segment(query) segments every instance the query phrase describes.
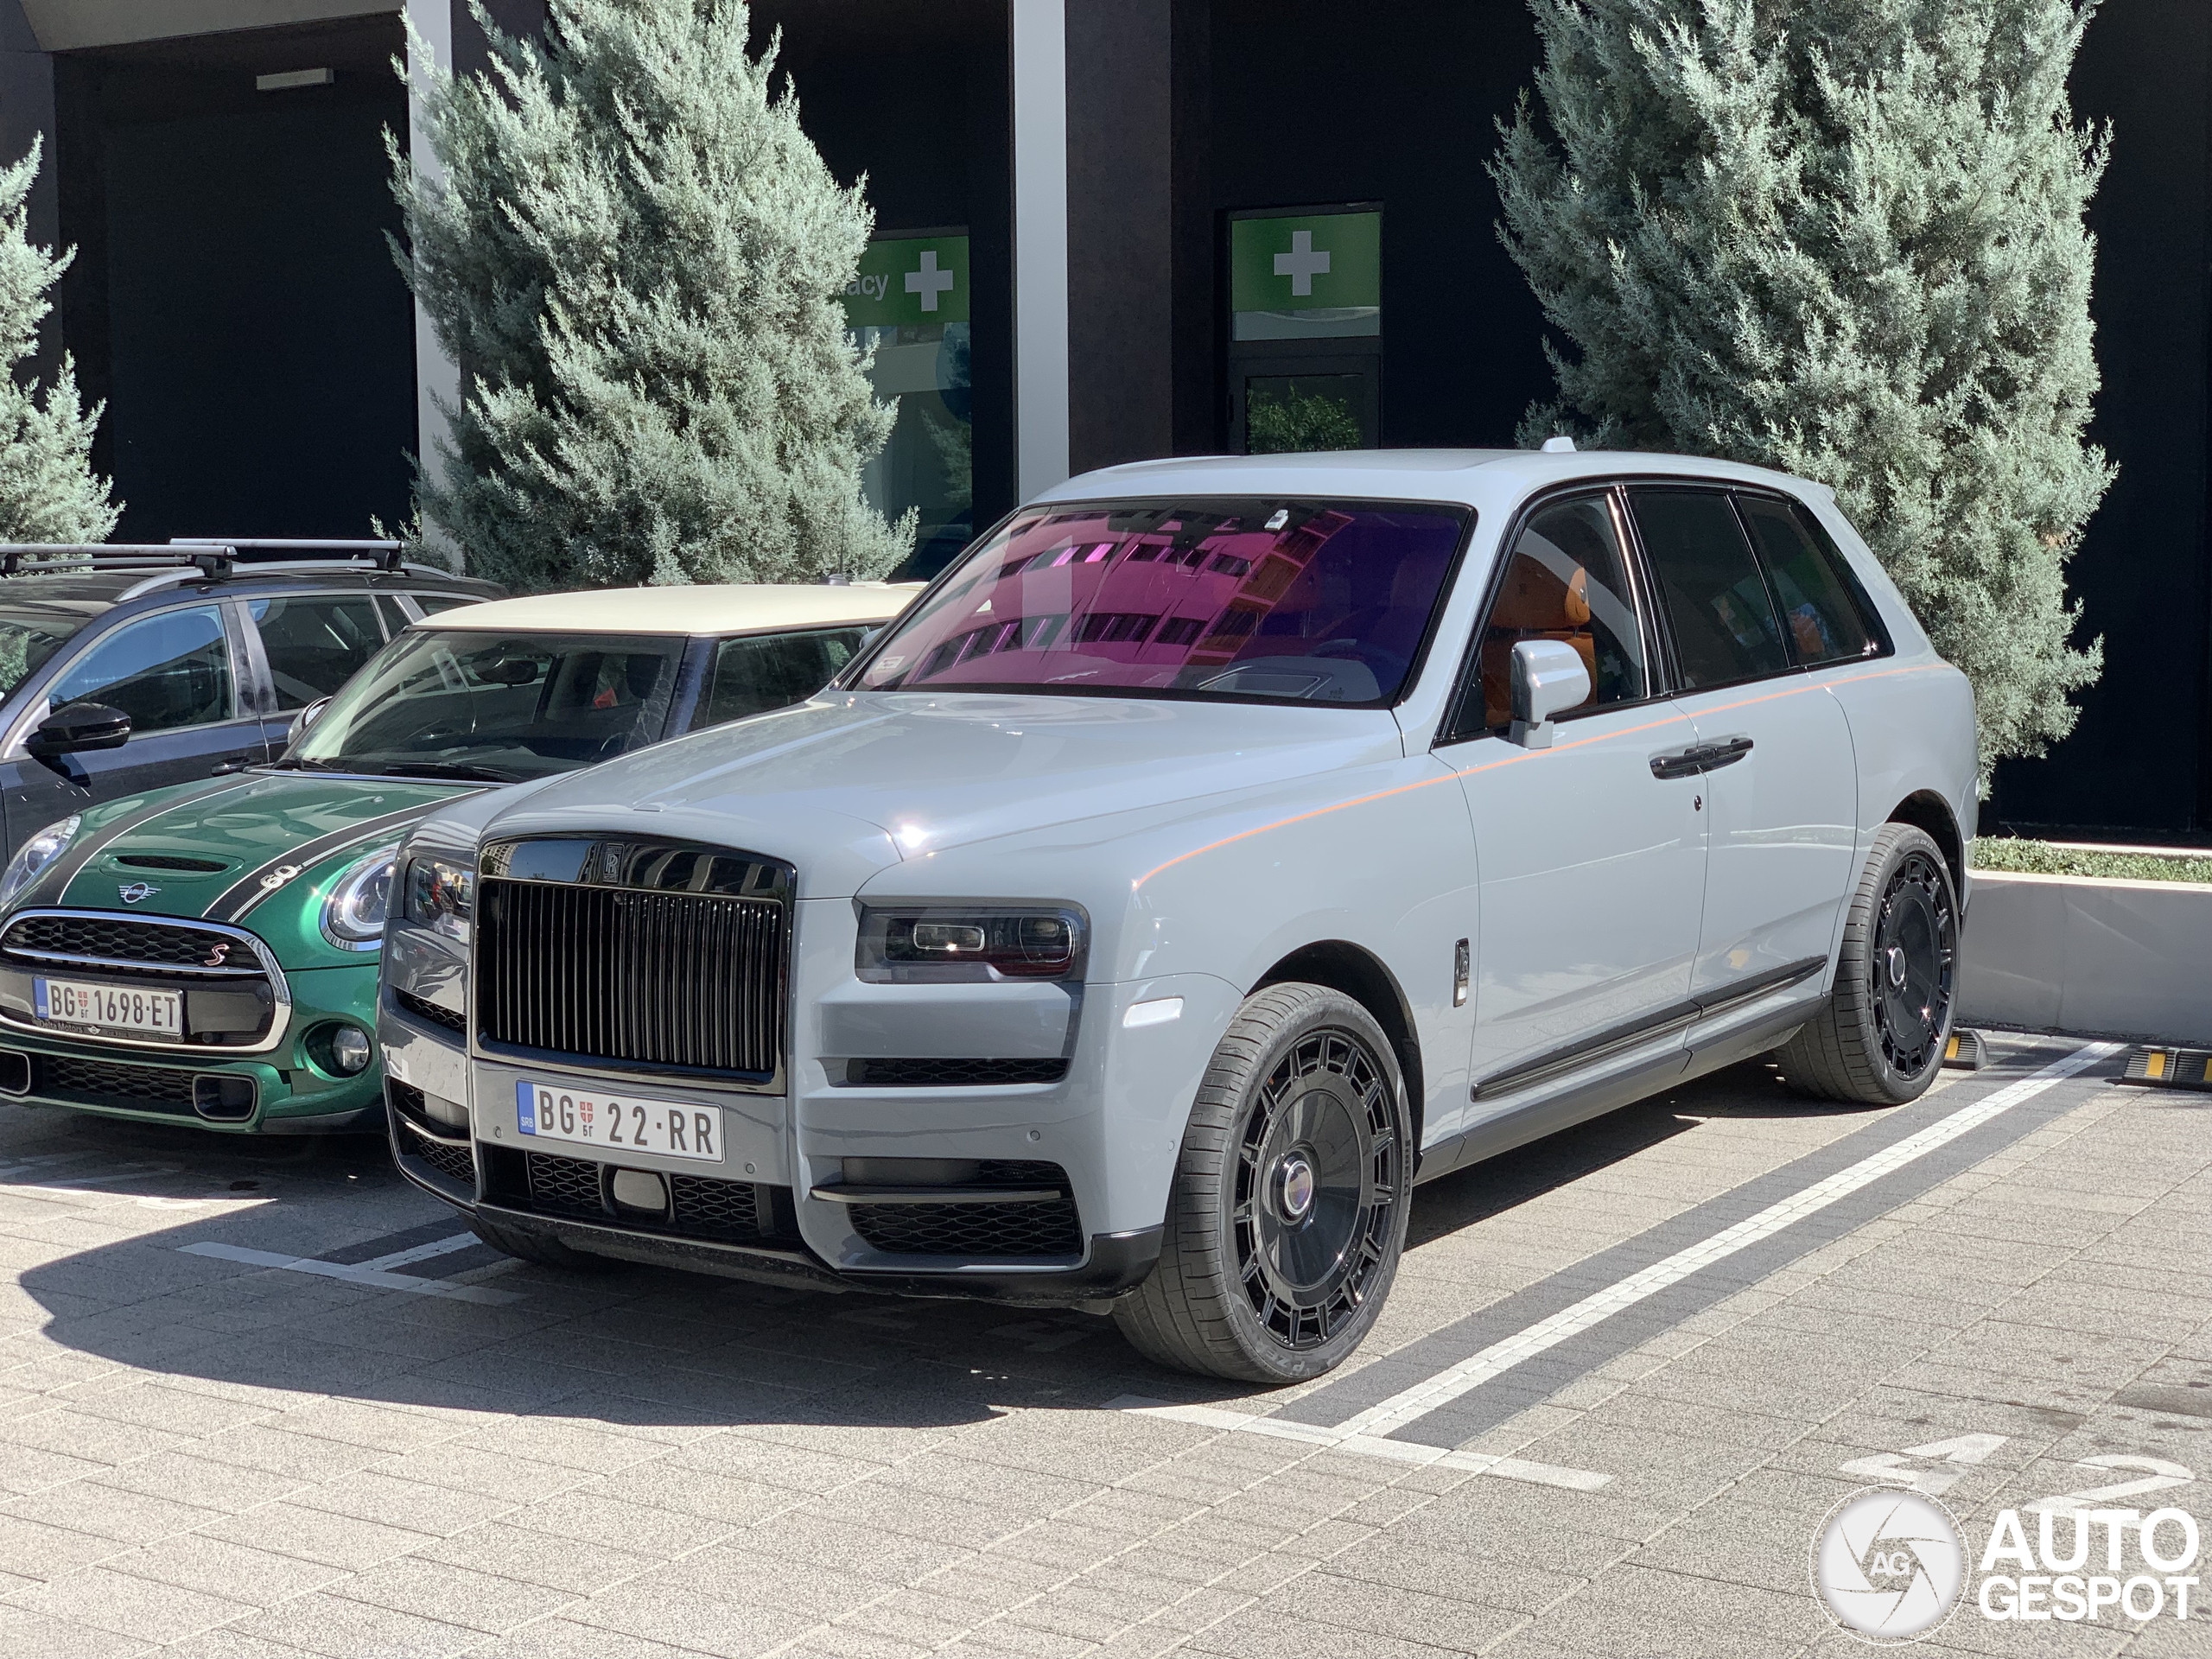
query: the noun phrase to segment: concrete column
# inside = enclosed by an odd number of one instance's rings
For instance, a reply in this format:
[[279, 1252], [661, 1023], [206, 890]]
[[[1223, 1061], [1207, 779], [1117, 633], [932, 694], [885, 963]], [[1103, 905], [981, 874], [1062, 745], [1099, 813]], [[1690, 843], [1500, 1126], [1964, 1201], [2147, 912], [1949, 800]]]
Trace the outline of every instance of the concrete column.
[[[419, 300], [415, 308], [418, 457], [421, 467], [433, 475], [440, 464], [439, 448], [450, 429], [441, 404], [454, 407], [461, 397], [458, 364], [445, 353]], [[406, 0], [407, 17], [412, 28], [410, 74], [424, 75], [431, 66], [450, 72], [453, 66], [453, 11], [466, 0]], [[421, 124], [420, 97], [410, 92], [410, 158], [426, 178], [442, 180], [444, 175]]]
[[1065, 479], [1070, 472], [1068, 78], [1066, 0], [1011, 0], [1016, 464], [1017, 493], [1025, 499]]

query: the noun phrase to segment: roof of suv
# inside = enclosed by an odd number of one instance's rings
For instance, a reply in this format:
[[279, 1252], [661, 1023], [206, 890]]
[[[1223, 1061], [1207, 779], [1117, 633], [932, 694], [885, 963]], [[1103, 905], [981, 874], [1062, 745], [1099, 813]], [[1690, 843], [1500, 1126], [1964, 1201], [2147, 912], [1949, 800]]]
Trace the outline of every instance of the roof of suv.
[[920, 584], [861, 582], [846, 584], [730, 584], [605, 589], [509, 599], [448, 613], [414, 625], [416, 629], [495, 629], [521, 632], [605, 632], [700, 636], [886, 621], [899, 613], [920, 591]]
[[139, 566], [117, 569], [85, 568], [52, 573], [31, 569], [0, 576], [0, 605], [52, 605], [90, 618], [127, 600], [188, 591], [196, 594], [256, 594], [302, 587], [353, 587], [378, 591], [444, 591], [493, 597], [503, 592], [496, 585], [417, 565], [389, 573], [363, 563], [339, 560], [239, 563], [228, 575], [212, 577], [188, 564], [166, 571]]

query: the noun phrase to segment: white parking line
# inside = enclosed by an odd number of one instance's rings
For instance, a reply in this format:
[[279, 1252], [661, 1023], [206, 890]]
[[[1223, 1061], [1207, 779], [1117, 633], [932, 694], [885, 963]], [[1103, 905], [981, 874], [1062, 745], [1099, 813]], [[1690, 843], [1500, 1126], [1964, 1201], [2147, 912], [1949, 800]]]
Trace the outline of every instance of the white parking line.
[[1599, 1490], [1611, 1482], [1611, 1475], [1503, 1456], [1469, 1452], [1399, 1441], [1200, 1405], [1173, 1405], [1135, 1395], [1123, 1395], [1108, 1402], [1106, 1408], [1128, 1411], [1215, 1429], [1254, 1433], [1415, 1465], [1442, 1466], [1530, 1483], [1586, 1491]]
[[2120, 1050], [2119, 1043], [2090, 1043], [1819, 1182], [1566, 1308], [1365, 1410], [1330, 1431], [1340, 1436], [1386, 1436], [1498, 1376], [1707, 1268], [1772, 1236], [1910, 1163]]
[[464, 1231], [455, 1235], [417, 1245], [353, 1265], [364, 1269], [386, 1271], [479, 1245], [482, 1242], [473, 1231]]
[[373, 1263], [341, 1264], [214, 1243], [202, 1243], [179, 1247], [181, 1252], [275, 1269], [281, 1269], [372, 1286], [376, 1287], [488, 1305], [504, 1305], [524, 1300], [519, 1294], [470, 1284], [457, 1284], [385, 1271]]

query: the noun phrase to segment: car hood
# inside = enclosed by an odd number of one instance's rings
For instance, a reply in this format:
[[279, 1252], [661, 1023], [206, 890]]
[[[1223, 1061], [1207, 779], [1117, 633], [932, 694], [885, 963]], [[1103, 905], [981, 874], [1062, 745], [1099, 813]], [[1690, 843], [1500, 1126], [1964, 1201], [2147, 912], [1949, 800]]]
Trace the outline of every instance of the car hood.
[[24, 902], [257, 924], [247, 913], [280, 889], [299, 883], [304, 892], [325, 867], [345, 861], [382, 840], [393, 839], [419, 817], [477, 786], [404, 780], [322, 776], [293, 772], [258, 772], [214, 785], [195, 785], [147, 794], [89, 823], [50, 878], [35, 885]]
[[741, 847], [794, 862], [803, 897], [844, 896], [899, 860], [1060, 824], [1283, 782], [1403, 752], [1396, 721], [1387, 710], [1158, 700], [969, 694], [840, 693], [684, 738], [561, 779], [493, 812], [484, 836], [620, 830]]

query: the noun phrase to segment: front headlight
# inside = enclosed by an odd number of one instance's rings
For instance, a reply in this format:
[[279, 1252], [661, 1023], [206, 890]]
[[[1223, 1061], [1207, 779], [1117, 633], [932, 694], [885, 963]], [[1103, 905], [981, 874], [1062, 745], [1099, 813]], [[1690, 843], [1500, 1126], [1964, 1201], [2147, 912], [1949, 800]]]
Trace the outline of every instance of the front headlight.
[[465, 946], [469, 941], [475, 871], [472, 868], [434, 857], [418, 857], [410, 860], [406, 871], [404, 916], [408, 921], [436, 931]]
[[0, 909], [4, 909], [34, 882], [40, 874], [67, 849], [80, 828], [81, 815], [73, 815], [45, 827], [22, 844], [0, 875]]
[[385, 845], [356, 861], [341, 874], [324, 902], [321, 924], [327, 937], [345, 950], [372, 950], [380, 944], [387, 916], [397, 847]]
[[855, 967], [863, 982], [1031, 980], [1063, 981], [1081, 979], [1086, 955], [1085, 918], [1073, 906], [1003, 907], [976, 905], [863, 906]]

